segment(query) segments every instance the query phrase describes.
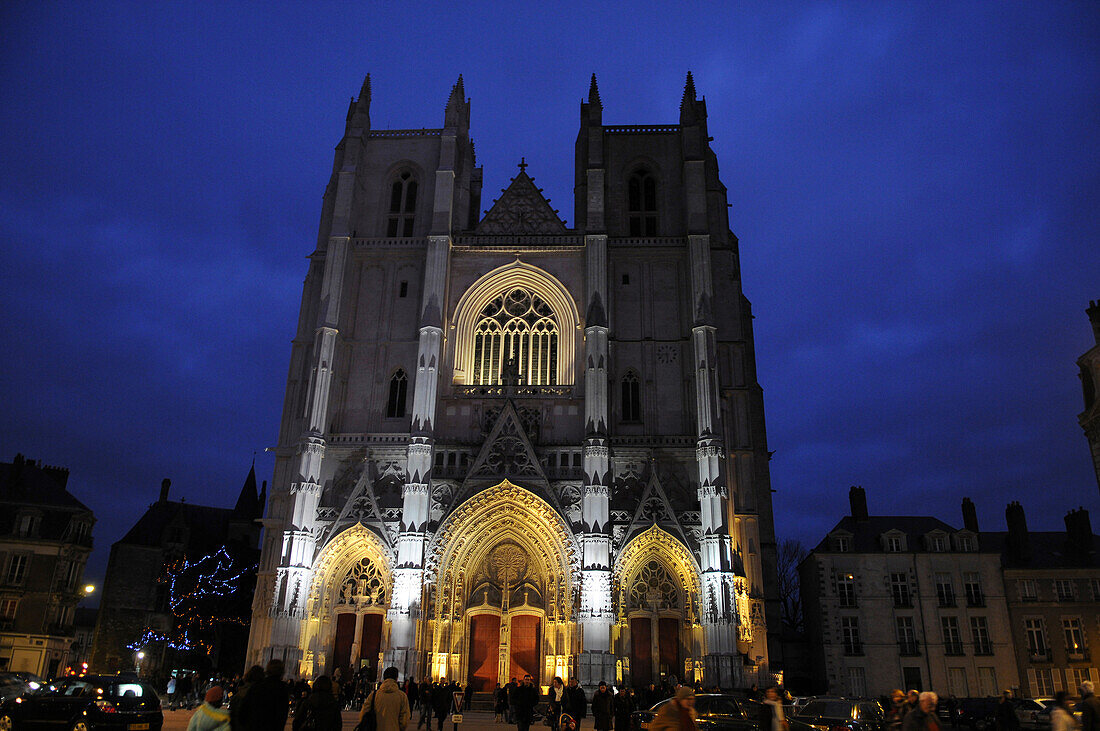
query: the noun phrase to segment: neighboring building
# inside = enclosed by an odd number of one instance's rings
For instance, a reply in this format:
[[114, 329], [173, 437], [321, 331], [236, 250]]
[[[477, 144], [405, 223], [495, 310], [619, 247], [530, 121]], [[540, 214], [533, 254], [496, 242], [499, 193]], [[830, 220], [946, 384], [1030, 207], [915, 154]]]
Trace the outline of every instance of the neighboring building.
[[0, 628], [0, 670], [26, 671], [50, 678], [66, 666], [73, 637], [74, 614], [82, 595], [83, 570], [92, 547], [93, 512], [67, 491], [68, 469], [43, 465], [17, 454], [12, 463], [0, 463]]
[[[177, 623], [169, 605], [172, 598], [167, 572], [182, 559], [193, 562], [216, 553], [224, 547], [238, 565], [256, 566], [267, 483], [257, 494], [255, 470], [252, 466], [233, 508], [220, 508], [169, 500], [170, 479], [163, 480], [159, 497], [122, 539], [112, 544], [91, 652], [91, 669], [96, 672], [114, 672], [139, 668], [142, 674], [151, 677], [182, 668], [206, 670], [212, 668], [232, 673], [242, 670], [248, 630], [238, 627], [217, 627], [209, 654], [201, 647], [191, 652], [173, 637], [173, 627]], [[255, 575], [254, 568], [241, 579], [245, 618]], [[138, 651], [145, 656], [137, 662]]]
[[77, 607], [74, 618], [73, 629], [74, 635], [66, 666], [77, 672], [90, 669], [91, 651], [98, 611], [96, 608], [84, 607]]
[[1096, 344], [1076, 361], [1080, 369], [1084, 400], [1084, 410], [1078, 417], [1089, 445], [1099, 488], [1100, 486], [1100, 397], [1100, 325], [1100, 301], [1091, 301], [1086, 311], [1091, 323]]
[[1065, 517], [1066, 532], [1028, 532], [1023, 508], [1017, 501], [1006, 508], [1007, 532], [981, 534], [982, 545], [1002, 552], [1005, 583], [1022, 694], [1037, 697], [1048, 697], [1063, 689], [1075, 696], [1082, 680], [1100, 681], [1097, 669], [1100, 665], [1100, 538], [1092, 533], [1088, 512], [1084, 509], [1072, 510]]
[[843, 518], [800, 565], [801, 589], [810, 648], [820, 648], [814, 665], [819, 692], [859, 696], [881, 696], [896, 688], [932, 689], [961, 697], [993, 695], [1019, 681], [1001, 570], [1000, 545], [990, 546], [978, 532], [976, 513], [969, 499], [963, 501], [964, 529], [957, 529], [931, 516], [869, 516], [864, 488], [850, 488], [851, 515]]
[[775, 545], [762, 391], [757, 381], [750, 304], [742, 293], [737, 239], [729, 230], [727, 197], [707, 130], [707, 112], [689, 73], [676, 124], [605, 125], [595, 76], [582, 106], [575, 152], [575, 227], [568, 228], [521, 165], [508, 187], [482, 216], [482, 176], [469, 133], [470, 106], [460, 77], [445, 106], [442, 129], [372, 130], [369, 77], [350, 107], [322, 208], [319, 237], [309, 263], [289, 370], [249, 646], [249, 665], [277, 657], [306, 677], [341, 669], [395, 665], [403, 676], [445, 677], [486, 689], [528, 671], [544, 685], [555, 675], [634, 685], [676, 678], [730, 687], [764, 680], [770, 657], [778, 668], [779, 608], [775, 576]]

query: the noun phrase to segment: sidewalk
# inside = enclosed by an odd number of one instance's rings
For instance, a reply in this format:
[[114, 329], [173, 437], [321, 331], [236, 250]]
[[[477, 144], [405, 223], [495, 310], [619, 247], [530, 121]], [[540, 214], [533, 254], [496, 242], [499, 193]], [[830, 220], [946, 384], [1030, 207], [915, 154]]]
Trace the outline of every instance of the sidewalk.
[[[516, 726], [502, 723], [494, 723], [494, 714], [486, 712], [466, 712], [463, 716], [463, 723], [458, 727], [457, 731], [515, 731]], [[193, 710], [179, 710], [175, 711], [165, 710], [163, 731], [185, 731]], [[344, 711], [343, 716], [343, 731], [352, 731], [357, 723], [358, 717], [358, 711]], [[415, 725], [420, 715], [414, 712], [407, 731], [416, 731]], [[448, 717], [444, 724], [443, 731], [456, 731], [454, 726]], [[291, 729], [291, 719], [288, 719], [286, 729]], [[432, 731], [436, 728], [433, 718]], [[533, 731], [537, 728], [532, 726]]]

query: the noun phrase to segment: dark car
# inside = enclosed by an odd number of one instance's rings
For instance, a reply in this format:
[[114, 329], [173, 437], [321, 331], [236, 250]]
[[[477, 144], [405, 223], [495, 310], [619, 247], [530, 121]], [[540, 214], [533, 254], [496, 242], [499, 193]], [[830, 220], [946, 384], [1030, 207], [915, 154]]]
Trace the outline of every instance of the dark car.
[[[697, 694], [695, 700], [696, 722], [699, 728], [717, 731], [770, 731], [770, 729], [759, 729], [760, 704], [741, 697], [725, 694]], [[645, 731], [654, 717], [669, 700], [663, 700], [647, 710], [637, 711], [631, 716], [631, 731]], [[790, 731], [814, 731], [813, 729], [797, 720], [789, 718]]]
[[819, 698], [808, 703], [800, 710], [797, 719], [808, 724], [818, 731], [885, 731], [885, 714], [877, 701], [840, 698]]
[[35, 729], [65, 731], [95, 731], [99, 729], [118, 731], [160, 731], [163, 721], [159, 697], [151, 686], [135, 679], [117, 676], [75, 676], [61, 679], [44, 686], [36, 692], [23, 694], [0, 704], [0, 731], [21, 731]]
[[983, 698], [963, 698], [958, 700], [953, 717], [955, 725], [963, 726], [974, 731], [985, 731], [994, 727], [998, 703], [998, 699], [990, 697]]

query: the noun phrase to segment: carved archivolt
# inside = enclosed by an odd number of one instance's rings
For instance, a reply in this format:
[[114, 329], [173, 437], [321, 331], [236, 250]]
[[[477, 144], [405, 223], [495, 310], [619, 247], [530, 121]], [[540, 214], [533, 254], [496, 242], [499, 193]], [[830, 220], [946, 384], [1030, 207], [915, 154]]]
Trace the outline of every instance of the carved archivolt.
[[686, 616], [696, 619], [701, 588], [699, 568], [694, 558], [684, 545], [671, 534], [654, 525], [635, 537], [621, 550], [616, 558], [613, 571], [618, 589], [618, 605], [623, 612], [635, 608], [678, 609], [683, 608]]
[[[505, 480], [497, 486], [481, 491], [459, 506], [440, 527], [428, 549], [427, 568], [438, 584], [445, 587], [448, 577], [467, 577], [470, 583], [482, 573], [488, 571], [496, 582], [509, 583], [526, 580], [541, 590], [551, 587], [556, 602], [555, 611], [567, 615], [572, 612], [571, 589], [579, 576], [579, 549], [565, 521], [550, 505], [532, 493]], [[473, 586], [455, 586], [455, 592], [469, 591]]]
[[496, 299], [518, 289], [530, 294], [542, 301], [553, 315], [559, 334], [555, 384], [571, 386], [574, 382], [574, 362], [577, 330], [580, 324], [580, 316], [573, 298], [561, 282], [543, 269], [517, 261], [487, 273], [471, 286], [458, 302], [453, 319], [455, 330], [455, 383], [471, 385], [474, 381], [475, 331], [484, 311]]
[[308, 607], [309, 617], [328, 617], [337, 604], [361, 604], [385, 608], [392, 593], [393, 580], [389, 553], [375, 533], [358, 522], [337, 535], [321, 552], [314, 566], [314, 572]]

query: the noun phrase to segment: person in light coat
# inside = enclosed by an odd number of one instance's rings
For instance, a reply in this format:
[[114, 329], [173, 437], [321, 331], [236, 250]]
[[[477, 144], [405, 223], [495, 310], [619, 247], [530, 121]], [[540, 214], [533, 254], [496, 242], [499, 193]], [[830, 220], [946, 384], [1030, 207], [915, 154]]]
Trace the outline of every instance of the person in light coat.
[[204, 702], [192, 715], [188, 724], [187, 731], [230, 731], [230, 716], [228, 711], [222, 708], [224, 694], [220, 686], [213, 686], [205, 693]]
[[406, 731], [410, 716], [410, 711], [408, 697], [397, 683], [398, 671], [396, 667], [388, 667], [383, 674], [383, 681], [380, 687], [369, 695], [362, 708], [359, 719], [360, 725], [368, 713], [374, 712], [377, 731]]

